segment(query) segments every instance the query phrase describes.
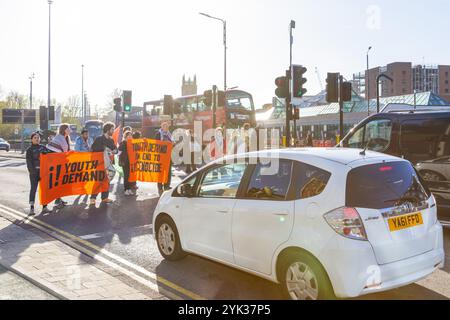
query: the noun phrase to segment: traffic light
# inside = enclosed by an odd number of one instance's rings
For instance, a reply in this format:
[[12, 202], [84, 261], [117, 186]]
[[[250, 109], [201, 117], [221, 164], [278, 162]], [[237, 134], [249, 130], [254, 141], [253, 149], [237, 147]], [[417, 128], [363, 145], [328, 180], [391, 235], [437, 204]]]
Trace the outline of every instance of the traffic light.
[[352, 84], [349, 82], [343, 82], [340, 94], [342, 101], [347, 102], [352, 100]]
[[123, 108], [124, 112], [130, 112], [132, 108], [132, 91], [123, 91]]
[[293, 120], [300, 120], [300, 109], [298, 107], [294, 107], [293, 112]]
[[307, 81], [307, 79], [303, 77], [306, 72], [307, 72], [307, 68], [304, 67], [300, 65], [293, 65], [293, 97], [296, 98], [300, 98], [304, 96], [306, 94], [307, 90], [306, 88], [303, 88], [303, 86]]
[[277, 88], [275, 91], [275, 95], [279, 98], [288, 98], [289, 96], [289, 82], [287, 77], [277, 77], [275, 81]]
[[40, 106], [39, 112], [40, 124], [40, 129], [43, 130], [47, 130], [48, 128], [48, 127], [47, 108], [44, 106]]
[[118, 112], [122, 112], [122, 107], [121, 102], [122, 104], [122, 99], [120, 98], [116, 98], [113, 100], [114, 104], [114, 111]]
[[174, 101], [172, 96], [170, 95], [166, 95], [164, 96], [163, 113], [165, 115], [171, 115], [173, 114], [174, 106]]
[[54, 121], [55, 119], [55, 107], [53, 106], [49, 106], [48, 111], [49, 117], [48, 115], [48, 120], [50, 121]]
[[328, 103], [337, 102], [339, 101], [339, 92], [338, 87], [339, 87], [338, 83], [339, 73], [328, 73], [327, 77], [326, 96], [326, 100]]
[[212, 105], [213, 98], [213, 94], [212, 90], [208, 90], [204, 92], [204, 99], [205, 97], [204, 103], [207, 107], [211, 107]]
[[223, 107], [226, 106], [226, 93], [223, 91], [219, 91], [217, 92], [218, 98], [217, 96], [218, 102], [217, 106], [219, 107]]

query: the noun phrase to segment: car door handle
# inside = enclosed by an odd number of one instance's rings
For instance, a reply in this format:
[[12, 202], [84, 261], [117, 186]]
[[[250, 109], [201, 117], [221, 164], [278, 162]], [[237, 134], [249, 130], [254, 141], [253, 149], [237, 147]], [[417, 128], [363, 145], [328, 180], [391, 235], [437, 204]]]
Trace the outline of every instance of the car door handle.
[[217, 213], [225, 213], [223, 214], [229, 213], [229, 210], [217, 210]]
[[289, 214], [289, 212], [285, 211], [287, 212], [281, 212], [275, 213], [272, 215], [279, 216], [288, 216]]

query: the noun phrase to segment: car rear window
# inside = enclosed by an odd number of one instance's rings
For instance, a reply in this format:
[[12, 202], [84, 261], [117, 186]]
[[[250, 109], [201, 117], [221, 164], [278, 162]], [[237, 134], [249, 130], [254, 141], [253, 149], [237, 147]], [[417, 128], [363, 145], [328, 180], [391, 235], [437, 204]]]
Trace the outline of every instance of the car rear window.
[[347, 178], [346, 191], [346, 207], [354, 207], [376, 209], [390, 208], [406, 202], [410, 202], [417, 207], [431, 196], [428, 191], [422, 184], [415, 170], [409, 162], [402, 161], [400, 162], [390, 162], [364, 166], [356, 168], [350, 171]]

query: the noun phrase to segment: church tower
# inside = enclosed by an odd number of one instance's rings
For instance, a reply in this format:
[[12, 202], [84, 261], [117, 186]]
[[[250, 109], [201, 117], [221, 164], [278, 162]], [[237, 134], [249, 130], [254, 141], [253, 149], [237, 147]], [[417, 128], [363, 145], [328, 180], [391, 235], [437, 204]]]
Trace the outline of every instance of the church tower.
[[195, 95], [197, 95], [197, 84], [196, 75], [194, 75], [194, 79], [192, 81], [190, 77], [189, 78], [187, 81], [185, 75], [183, 75], [182, 82], [182, 96]]

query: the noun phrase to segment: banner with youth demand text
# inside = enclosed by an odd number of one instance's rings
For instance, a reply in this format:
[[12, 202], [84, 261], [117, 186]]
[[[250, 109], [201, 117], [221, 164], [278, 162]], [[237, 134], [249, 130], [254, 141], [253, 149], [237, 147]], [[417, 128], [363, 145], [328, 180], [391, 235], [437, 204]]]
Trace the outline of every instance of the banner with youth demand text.
[[129, 182], [134, 182], [138, 181], [145, 182], [150, 182], [167, 183], [170, 170], [170, 165], [172, 149], [172, 144], [169, 142], [165, 142], [157, 140], [145, 139], [132, 139], [127, 142], [127, 148], [130, 164], [130, 175]]
[[42, 153], [40, 162], [41, 166], [40, 171], [41, 179], [39, 187], [40, 203], [45, 205], [60, 197], [74, 195], [97, 194], [108, 190], [109, 186], [108, 179], [105, 169], [104, 155], [102, 152], [98, 153], [90, 152], [72, 152], [43, 154]]

